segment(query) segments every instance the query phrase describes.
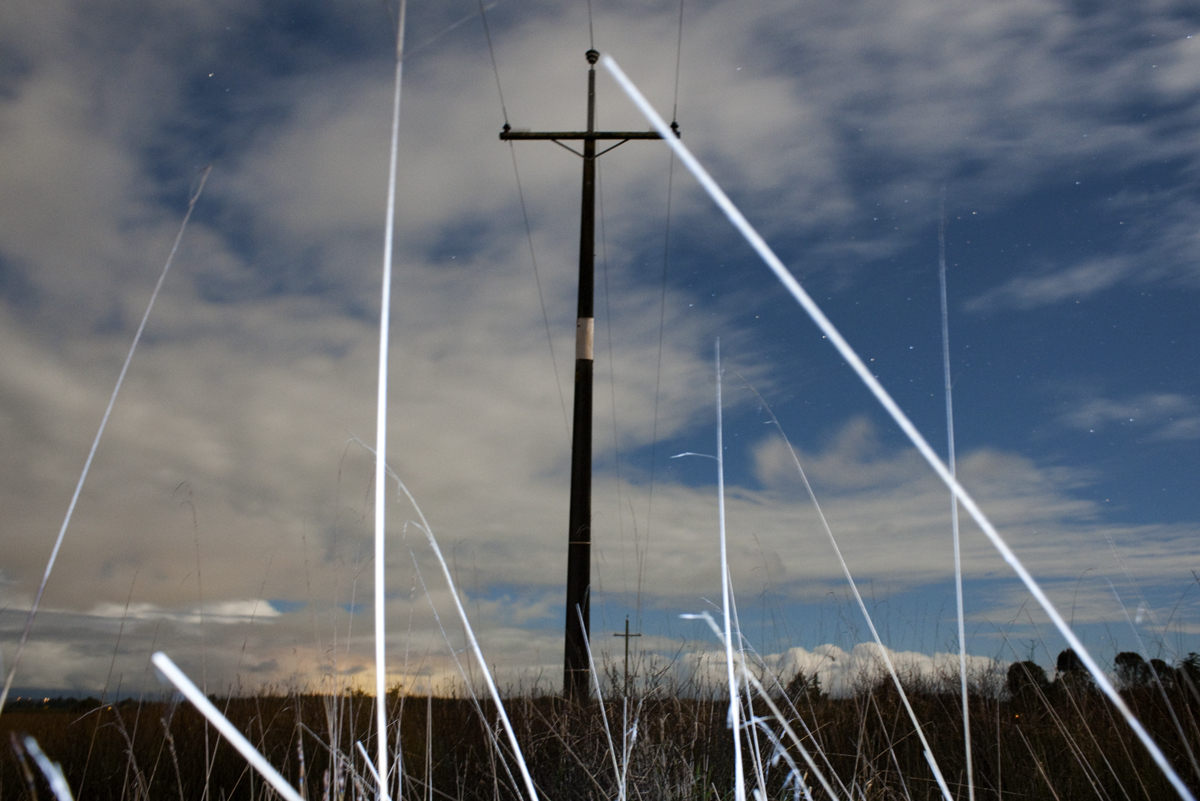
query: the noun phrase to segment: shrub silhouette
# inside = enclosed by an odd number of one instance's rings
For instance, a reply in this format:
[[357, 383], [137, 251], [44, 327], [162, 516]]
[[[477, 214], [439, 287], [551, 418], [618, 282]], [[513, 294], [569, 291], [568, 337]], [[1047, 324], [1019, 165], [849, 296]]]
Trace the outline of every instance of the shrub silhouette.
[[1113, 661], [1118, 685], [1123, 689], [1134, 689], [1150, 685], [1154, 680], [1154, 675], [1150, 667], [1139, 653], [1126, 651], [1118, 653]]
[[1069, 689], [1087, 690], [1094, 687], [1094, 680], [1075, 650], [1067, 648], [1060, 652], [1056, 660], [1056, 684]]
[[815, 674], [809, 676], [805, 674], [803, 670], [799, 670], [796, 674], [788, 683], [784, 691], [786, 696], [792, 704], [798, 706], [802, 700], [816, 701], [822, 699], [825, 695], [820, 683], [819, 676]]
[[1006, 689], [1013, 698], [1036, 697], [1039, 691], [1045, 692], [1049, 685], [1049, 681], [1044, 669], [1035, 662], [1028, 660], [1012, 664], [1007, 671], [1006, 682]]

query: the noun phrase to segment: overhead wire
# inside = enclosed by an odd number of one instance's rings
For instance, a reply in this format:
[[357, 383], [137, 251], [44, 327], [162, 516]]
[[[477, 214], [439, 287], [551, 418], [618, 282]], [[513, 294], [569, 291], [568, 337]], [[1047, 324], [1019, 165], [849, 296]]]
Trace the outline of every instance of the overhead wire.
[[625, 571], [625, 541], [624, 518], [622, 507], [622, 484], [620, 470], [621, 461], [618, 414], [615, 387], [615, 378], [614, 349], [612, 335], [612, 320], [606, 240], [606, 232], [601, 171], [597, 162], [596, 181], [600, 220], [601, 258], [602, 273], [604, 284], [605, 324], [608, 343], [609, 381], [612, 410], [613, 432], [614, 469], [617, 499], [617, 515], [622, 558], [622, 591], [627, 592], [627, 579]]
[[490, 33], [490, 27], [487, 20], [485, 7], [482, 0], [478, 0], [479, 12], [483, 25], [486, 39], [488, 46], [500, 103], [505, 124], [508, 125], [508, 118], [502, 90], [501, 83], [492, 40]]
[[[418, 44], [407, 48], [406, 60], [412, 61], [413, 56], [435, 43], [443, 37], [471, 20], [483, 12], [471, 12], [442, 29], [437, 33], [428, 37]], [[482, 10], [489, 10], [500, 4], [504, 0], [494, 0], [485, 6]]]
[[[510, 154], [527, 241], [549, 350], [567, 438], [571, 440], [570, 425], [565, 404], [565, 398], [555, 355], [552, 335], [537, 262], [531, 227], [520, 178], [518, 164], [513, 143], [509, 141]], [[486, 9], [483, 0], [479, 0], [479, 15], [483, 24], [505, 128], [510, 127], [505, 104], [498, 67], [486, 14]]]
[[[608, 347], [610, 400], [612, 408], [614, 475], [616, 484], [617, 518], [621, 554], [622, 592], [628, 592], [628, 582], [625, 566], [625, 534], [622, 489], [619, 419], [615, 387], [615, 367], [612, 328], [611, 295], [610, 291], [602, 172], [599, 158], [606, 150], [596, 154], [596, 188], [600, 221], [601, 269], [604, 285], [605, 322]], [[594, 50], [594, 27], [591, 0], [587, 0], [589, 43]]]
[[[666, 289], [669, 265], [670, 232], [673, 192], [673, 175], [675, 163], [675, 155], [672, 149], [669, 158], [666, 214], [663, 249], [663, 262], [660, 292], [660, 313], [652, 429], [651, 458], [648, 493], [645, 548], [648, 552], [650, 542], [658, 442], [657, 431], [661, 393], [662, 362], [665, 334]], [[677, 46], [673, 96], [672, 129], [678, 133], [677, 112], [680, 75], [684, 0], [680, 0], [678, 23]], [[638, 555], [637, 586], [636, 602], [639, 624], [641, 619], [642, 584], [644, 577], [644, 553]]]
[[525, 202], [514, 148], [510, 140], [509, 147], [519, 199], [535, 280], [549, 350], [566, 433], [569, 442], [571, 438], [570, 427], [565, 404], [565, 398], [554, 352], [553, 341], [536, 258], [530, 223]]
[[672, 119], [672, 127], [674, 128], [677, 121], [677, 112], [680, 77], [682, 36], [683, 22], [684, 0], [680, 0], [677, 39], [677, 46], [673, 100]]

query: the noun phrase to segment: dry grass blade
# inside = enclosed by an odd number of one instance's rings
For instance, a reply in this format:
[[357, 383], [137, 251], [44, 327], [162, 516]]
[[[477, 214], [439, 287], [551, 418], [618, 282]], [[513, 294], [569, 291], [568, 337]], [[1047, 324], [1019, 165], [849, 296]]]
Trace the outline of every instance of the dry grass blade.
[[25, 736], [24, 741], [25, 749], [32, 757], [46, 778], [58, 801], [73, 801], [73, 797], [60, 765], [56, 762], [51, 761], [43, 752], [35, 739], [31, 736]]
[[2, 713], [43, 595], [58, 555], [106, 426], [153, 307], [168, 274], [192, 214], [212, 168], [208, 167], [203, 171], [197, 188], [191, 198], [173, 245], [153, 291], [122, 367], [69, 504], [31, 607], [0, 696], [0, 713]]
[[232, 725], [184, 673], [175, 665], [165, 653], [157, 652], [152, 657], [153, 663], [205, 717], [287, 801], [306, 801], [241, 733]]

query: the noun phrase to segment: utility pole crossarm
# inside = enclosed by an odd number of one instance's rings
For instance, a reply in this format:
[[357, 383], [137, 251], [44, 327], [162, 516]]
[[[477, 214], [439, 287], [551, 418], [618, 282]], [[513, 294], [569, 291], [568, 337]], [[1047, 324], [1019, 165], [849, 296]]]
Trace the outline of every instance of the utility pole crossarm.
[[645, 139], [657, 140], [662, 138], [656, 131], [625, 132], [540, 132], [513, 130], [506, 125], [498, 137], [503, 141], [528, 140], [618, 140]]

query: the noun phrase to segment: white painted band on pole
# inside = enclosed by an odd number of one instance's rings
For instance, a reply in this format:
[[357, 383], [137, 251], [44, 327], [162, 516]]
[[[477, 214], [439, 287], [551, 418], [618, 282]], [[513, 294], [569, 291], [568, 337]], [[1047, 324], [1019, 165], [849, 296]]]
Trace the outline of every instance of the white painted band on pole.
[[576, 345], [576, 359], [581, 359], [594, 360], [594, 318], [577, 318]]

